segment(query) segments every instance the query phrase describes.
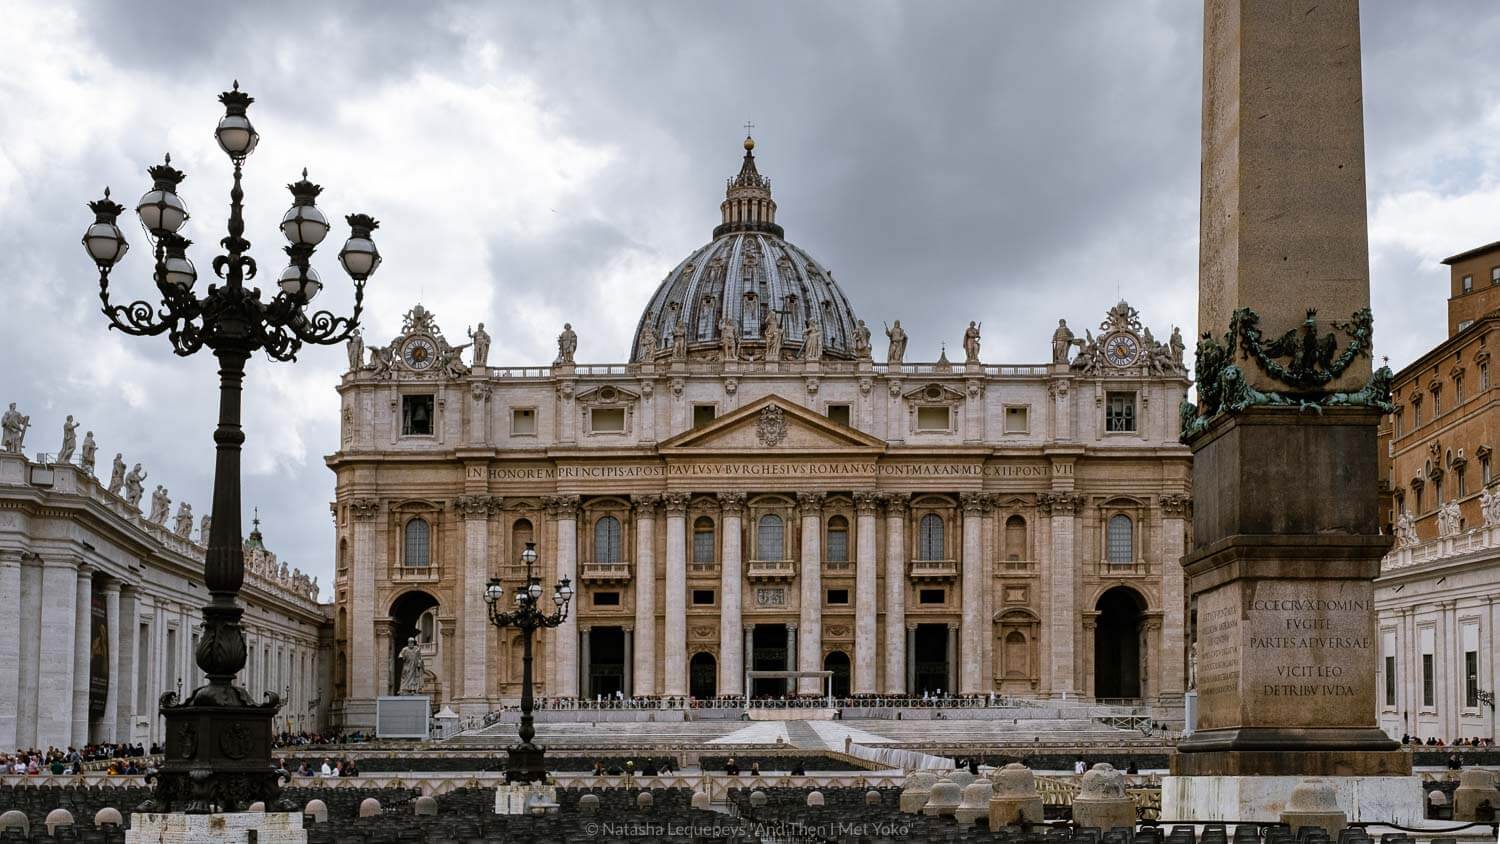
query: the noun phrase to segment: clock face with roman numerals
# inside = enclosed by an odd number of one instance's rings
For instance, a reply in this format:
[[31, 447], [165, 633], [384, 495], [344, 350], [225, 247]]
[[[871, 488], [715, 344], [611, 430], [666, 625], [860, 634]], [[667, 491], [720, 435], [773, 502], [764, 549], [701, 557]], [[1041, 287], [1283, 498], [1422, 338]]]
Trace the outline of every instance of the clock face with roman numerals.
[[1106, 337], [1103, 342], [1103, 348], [1106, 361], [1112, 366], [1122, 368], [1132, 366], [1138, 361], [1140, 354], [1140, 344], [1136, 337], [1132, 334], [1124, 332], [1117, 332]]
[[409, 367], [416, 370], [422, 370], [431, 366], [436, 361], [436, 345], [430, 338], [420, 336], [410, 338], [403, 346], [401, 352], [404, 363]]

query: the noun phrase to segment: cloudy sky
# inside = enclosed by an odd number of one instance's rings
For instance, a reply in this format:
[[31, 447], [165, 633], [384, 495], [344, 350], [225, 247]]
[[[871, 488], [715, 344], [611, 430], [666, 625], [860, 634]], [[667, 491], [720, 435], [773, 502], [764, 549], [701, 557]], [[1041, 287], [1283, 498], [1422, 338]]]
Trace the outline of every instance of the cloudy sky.
[[[384, 343], [417, 300], [431, 308], [451, 338], [482, 319], [495, 335], [492, 364], [549, 362], [563, 320], [578, 329], [580, 362], [624, 361], [638, 311], [667, 270], [710, 237], [725, 178], [737, 171], [743, 123], [754, 120], [761, 171], [771, 177], [787, 237], [830, 266], [860, 315], [873, 323], [900, 317], [912, 335], [909, 358], [932, 360], [970, 318], [983, 320], [987, 361], [1041, 362], [1056, 317], [1089, 326], [1121, 295], [1137, 306], [1158, 337], [1195, 321], [1202, 2], [774, 2], [179, 3], [7, 0], [0, 35], [0, 401], [18, 401], [35, 423], [26, 450], [55, 451], [68, 412], [97, 434], [102, 467], [119, 450], [200, 512], [208, 507], [216, 394], [211, 357], [174, 358], [164, 340], [107, 332], [79, 236], [91, 218], [84, 204], [108, 184], [127, 205], [150, 186], [143, 171], [167, 150], [189, 175], [181, 190], [194, 216], [186, 228], [203, 275], [221, 237], [230, 166], [211, 138], [221, 92], [236, 78], [257, 100], [250, 113], [263, 138], [247, 170], [248, 235], [267, 274], [282, 263], [276, 222], [289, 201], [284, 186], [308, 166], [331, 219], [357, 209], [378, 216], [385, 263], [369, 288], [366, 338]], [[1500, 9], [1482, 0], [1422, 3], [1363, 3], [1367, 162], [1377, 349], [1399, 367], [1442, 338], [1447, 279], [1441, 257], [1500, 237], [1500, 68], [1489, 58], [1500, 32]], [[336, 382], [344, 351], [313, 348], [294, 366], [255, 360], [246, 383], [245, 505], [259, 505], [269, 545], [294, 564], [330, 580], [332, 476], [321, 460], [338, 446]], [[120, 298], [150, 293], [146, 238], [132, 221], [126, 230], [135, 248], [113, 279]], [[319, 304], [348, 308], [349, 287], [333, 258], [342, 225], [315, 261], [329, 284]]]

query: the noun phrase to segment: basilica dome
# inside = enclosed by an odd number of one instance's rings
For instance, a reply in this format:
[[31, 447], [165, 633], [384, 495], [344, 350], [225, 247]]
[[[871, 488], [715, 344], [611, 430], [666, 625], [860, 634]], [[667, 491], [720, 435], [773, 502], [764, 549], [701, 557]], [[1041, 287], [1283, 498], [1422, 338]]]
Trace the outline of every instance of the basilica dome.
[[[677, 332], [681, 329], [686, 356], [693, 359], [719, 359], [729, 347], [742, 359], [765, 359], [767, 332], [781, 331], [781, 358], [799, 357], [809, 326], [816, 323], [821, 334], [822, 358], [847, 359], [857, 358], [858, 319], [827, 268], [802, 249], [786, 241], [782, 227], [775, 222], [776, 203], [771, 198], [770, 180], [757, 172], [753, 140], [747, 137], [741, 171], [728, 181], [721, 222], [713, 231], [713, 240], [692, 253], [668, 274], [651, 298], [639, 322], [631, 354], [632, 363], [673, 355]], [[731, 343], [723, 343], [721, 326], [737, 332]]]

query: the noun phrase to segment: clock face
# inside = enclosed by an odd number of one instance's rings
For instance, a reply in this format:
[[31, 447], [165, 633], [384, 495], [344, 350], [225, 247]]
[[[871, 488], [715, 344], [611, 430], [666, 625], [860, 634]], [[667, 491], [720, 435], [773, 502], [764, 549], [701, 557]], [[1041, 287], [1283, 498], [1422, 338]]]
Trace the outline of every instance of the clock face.
[[430, 367], [436, 361], [436, 347], [433, 341], [425, 337], [419, 337], [410, 338], [404, 345], [401, 351], [403, 361], [410, 368], [420, 370]]
[[1122, 332], [1113, 334], [1106, 338], [1103, 344], [1106, 361], [1111, 365], [1117, 367], [1127, 367], [1136, 363], [1140, 354], [1140, 348], [1138, 340], [1131, 334]]

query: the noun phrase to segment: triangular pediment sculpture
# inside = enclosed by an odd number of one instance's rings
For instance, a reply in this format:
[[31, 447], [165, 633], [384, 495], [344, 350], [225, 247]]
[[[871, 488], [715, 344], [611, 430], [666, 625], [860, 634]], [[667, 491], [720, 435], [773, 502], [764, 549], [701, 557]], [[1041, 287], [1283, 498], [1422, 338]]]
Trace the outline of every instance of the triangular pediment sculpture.
[[882, 440], [773, 395], [765, 397], [725, 415], [705, 426], [684, 432], [660, 444], [659, 451], [664, 454], [715, 451], [760, 452], [849, 452], [880, 453], [886, 449]]

